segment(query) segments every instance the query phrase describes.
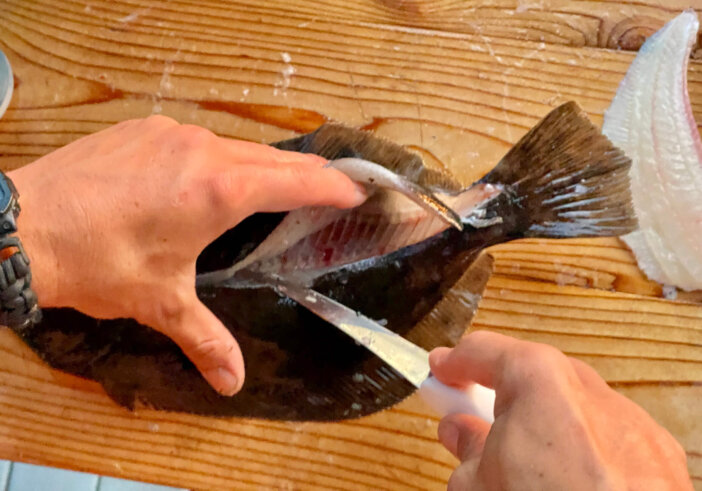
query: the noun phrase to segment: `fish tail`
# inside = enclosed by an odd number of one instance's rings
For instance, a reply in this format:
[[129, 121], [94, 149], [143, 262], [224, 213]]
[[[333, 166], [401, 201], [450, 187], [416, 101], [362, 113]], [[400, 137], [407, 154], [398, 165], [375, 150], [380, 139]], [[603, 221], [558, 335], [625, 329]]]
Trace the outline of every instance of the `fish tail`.
[[555, 109], [525, 135], [481, 182], [500, 186], [505, 190], [498, 197], [485, 205], [485, 216], [501, 217], [505, 222], [507, 234], [512, 237], [531, 237], [552, 238], [618, 236], [629, 233], [637, 227], [629, 186], [629, 168], [632, 162], [594, 126], [575, 102], [569, 102]]

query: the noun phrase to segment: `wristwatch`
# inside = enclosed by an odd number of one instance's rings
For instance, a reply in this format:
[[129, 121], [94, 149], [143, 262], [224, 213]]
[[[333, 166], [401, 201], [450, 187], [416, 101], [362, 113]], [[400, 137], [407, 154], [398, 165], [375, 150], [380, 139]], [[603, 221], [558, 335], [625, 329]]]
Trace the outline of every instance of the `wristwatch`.
[[17, 230], [16, 219], [20, 211], [20, 207], [18, 201], [19, 195], [13, 183], [7, 175], [0, 171], [0, 325], [4, 325], [15, 330], [23, 329], [41, 320], [41, 312], [38, 306], [37, 298], [31, 287], [31, 275], [28, 258], [18, 237], [12, 236]]

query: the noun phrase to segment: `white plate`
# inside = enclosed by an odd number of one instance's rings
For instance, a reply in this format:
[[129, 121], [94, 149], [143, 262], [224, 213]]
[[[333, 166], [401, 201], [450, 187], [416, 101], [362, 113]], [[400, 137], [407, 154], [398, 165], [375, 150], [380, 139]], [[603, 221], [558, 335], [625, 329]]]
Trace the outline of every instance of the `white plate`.
[[14, 81], [11, 67], [9, 61], [5, 55], [0, 50], [0, 116], [1, 118], [9, 104], [12, 97]]

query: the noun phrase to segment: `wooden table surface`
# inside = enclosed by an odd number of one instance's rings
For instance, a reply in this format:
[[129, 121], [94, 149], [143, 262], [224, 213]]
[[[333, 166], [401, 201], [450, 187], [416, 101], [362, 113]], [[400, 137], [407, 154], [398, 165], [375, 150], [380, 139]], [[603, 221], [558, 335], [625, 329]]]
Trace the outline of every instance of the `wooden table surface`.
[[[445, 164], [468, 180], [484, 173], [529, 128], [557, 104], [575, 99], [598, 124], [643, 39], [691, 4], [702, 11], [702, 0], [571, 1], [549, 0], [266, 0], [160, 0], [0, 0], [0, 45], [16, 71], [14, 99], [0, 125], [0, 164], [4, 170], [23, 165], [73, 140], [124, 119], [160, 113], [208, 127], [220, 135], [269, 142], [313, 129], [328, 119], [366, 127], [422, 152], [430, 161]], [[141, 410], [133, 414], [111, 403], [98, 385], [49, 370], [7, 330], [0, 330], [0, 457], [200, 489], [443, 489], [456, 462], [435, 440], [437, 421], [415, 397], [388, 411], [361, 420], [332, 424], [287, 424], [235, 419], [223, 420]], [[644, 279], [627, 249], [617, 240], [519, 241], [491, 249], [497, 265], [472, 326], [551, 344], [593, 365], [613, 387], [642, 405], [685, 446], [694, 483], [702, 490], [702, 307], [696, 294], [663, 301], [660, 287]], [[690, 91], [697, 122], [702, 122], [702, 63], [691, 62]]]

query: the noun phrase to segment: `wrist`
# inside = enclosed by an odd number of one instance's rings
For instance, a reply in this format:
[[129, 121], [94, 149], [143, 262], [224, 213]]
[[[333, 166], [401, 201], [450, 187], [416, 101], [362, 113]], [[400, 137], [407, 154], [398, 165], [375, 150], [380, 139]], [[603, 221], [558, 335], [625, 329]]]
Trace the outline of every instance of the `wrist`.
[[17, 230], [16, 235], [21, 241], [26, 254], [29, 258], [32, 277], [31, 286], [37, 296], [40, 307], [57, 306], [57, 263], [49, 235], [41, 222], [47, 223], [42, 217], [41, 206], [32, 190], [31, 178], [25, 167], [6, 173], [13, 182], [20, 196], [19, 200], [21, 211], [17, 219]]

